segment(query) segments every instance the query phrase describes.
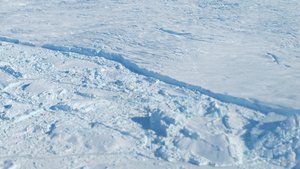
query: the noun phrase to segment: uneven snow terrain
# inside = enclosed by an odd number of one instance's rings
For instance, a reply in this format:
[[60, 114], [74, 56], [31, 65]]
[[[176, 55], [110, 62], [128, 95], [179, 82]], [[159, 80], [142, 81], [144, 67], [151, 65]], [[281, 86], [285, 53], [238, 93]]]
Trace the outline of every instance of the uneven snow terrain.
[[53, 0], [46, 1], [34, 0], [24, 0], [4, 1], [0, 2], [0, 20], [1, 26], [0, 35], [31, 42], [41, 45], [46, 43], [70, 46], [76, 45], [82, 47], [102, 49], [108, 52], [121, 54], [144, 68], [166, 75], [193, 85], [200, 86], [215, 92], [243, 98], [248, 98], [256, 102], [277, 107], [293, 108], [300, 111], [300, 92], [295, 92], [300, 90], [300, 9], [300, 0], [252, 0], [248, 1], [230, 0], [156, 0], [152, 1], [144, 0]]
[[[142, 167], [146, 164], [150, 168], [154, 167], [169, 168], [179, 167], [187, 168], [199, 166], [229, 166], [229, 168], [240, 167], [245, 168], [254, 166], [260, 168], [272, 165], [290, 167], [297, 165], [297, 158], [300, 144], [299, 140], [299, 116], [290, 114], [285, 116], [273, 113], [265, 114], [239, 106], [222, 102], [197, 92], [167, 84], [150, 77], [138, 75], [130, 71], [118, 62], [110, 61], [101, 57], [95, 57], [68, 52], [58, 52], [36, 47], [2, 43], [0, 47], [1, 107], [0, 123], [1, 133], [0, 159], [3, 160], [3, 168], [98, 168], [105, 167], [120, 168]], [[171, 161], [167, 163], [162, 161]]]
[[156, 1], [140, 1], [52, 0], [48, 1], [28, 0], [0, 1], [0, 165], [3, 169], [24, 168], [68, 168], [89, 169], [112, 168], [219, 168], [227, 169], [270, 168], [300, 168], [300, 93], [300, 46], [299, 42], [300, 4], [297, 0], [285, 1], [252, 1], [248, 2], [192, 0], [183, 2], [162, 0]]

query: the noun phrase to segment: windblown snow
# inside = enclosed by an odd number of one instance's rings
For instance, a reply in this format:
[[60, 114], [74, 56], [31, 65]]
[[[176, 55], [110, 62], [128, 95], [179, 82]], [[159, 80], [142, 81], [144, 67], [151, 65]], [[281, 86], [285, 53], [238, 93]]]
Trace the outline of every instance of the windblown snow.
[[300, 4], [297, 0], [287, 1], [258, 1], [241, 2], [232, 0], [220, 1], [193, 0], [189, 1], [133, 1], [60, 0], [40, 1], [35, 0], [17, 1], [0, 0], [0, 166], [4, 169], [60, 168], [65, 169], [140, 168], [178, 168], [231, 169], [300, 168], [300, 47], [299, 42]]

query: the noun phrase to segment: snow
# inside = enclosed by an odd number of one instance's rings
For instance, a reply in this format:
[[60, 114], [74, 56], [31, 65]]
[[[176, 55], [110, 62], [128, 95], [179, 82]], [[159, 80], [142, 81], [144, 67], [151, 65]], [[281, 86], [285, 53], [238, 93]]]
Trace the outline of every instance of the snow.
[[300, 4], [298, 0], [288, 1], [282, 0], [275, 2], [268, 0], [263, 1], [255, 0], [248, 2], [241, 2], [233, 0], [213, 1], [202, 0], [180, 1], [170, 1], [164, 0], [151, 2], [130, 0], [122, 1], [88, 1], [76, 0], [68, 1], [54, 0], [45, 2], [36, 0], [24, 1], [3, 2], [0, 7], [2, 24], [0, 34], [6, 36], [42, 45], [46, 43], [70, 46], [74, 45], [87, 48], [103, 49], [107, 52], [121, 54], [135, 63], [142, 67], [193, 85], [202, 87], [218, 93], [227, 94], [238, 97], [254, 99], [269, 105], [287, 107], [299, 110], [300, 106], [298, 101], [300, 97], [299, 92], [293, 92], [300, 90], [299, 69], [299, 8]]
[[246, 2], [232, 1], [169, 1], [165, 0], [153, 1], [104, 1], [88, 0], [14, 1], [0, 0], [0, 165], [3, 169], [22, 168], [206, 168], [299, 168], [300, 135], [299, 126], [300, 99], [299, 20], [299, 1], [252, 1]]

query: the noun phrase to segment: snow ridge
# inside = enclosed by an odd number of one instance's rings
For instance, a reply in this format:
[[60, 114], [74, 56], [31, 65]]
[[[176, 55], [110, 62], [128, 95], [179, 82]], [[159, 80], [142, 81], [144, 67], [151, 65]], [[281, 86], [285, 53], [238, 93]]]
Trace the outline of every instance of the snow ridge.
[[171, 77], [140, 67], [139, 66], [123, 56], [119, 54], [111, 53], [102, 50], [98, 51], [94, 49], [75, 46], [71, 47], [62, 46], [54, 44], [46, 44], [39, 46], [33, 44], [29, 42], [24, 42], [17, 39], [13, 39], [5, 37], [0, 36], [0, 41], [5, 42], [24, 45], [25, 46], [35, 47], [39, 47], [50, 50], [60, 52], [70, 52], [93, 57], [102, 57], [109, 60], [117, 62], [121, 64], [125, 67], [132, 72], [143, 76], [150, 77], [171, 85], [192, 90], [193, 91], [199, 92], [206, 95], [225, 103], [233, 104], [248, 108], [254, 110], [259, 111], [266, 114], [272, 112], [280, 114], [291, 115], [300, 112], [300, 110], [276, 105], [269, 105], [263, 102], [253, 99], [249, 99], [237, 97], [219, 93], [214, 92], [196, 85], [189, 84], [175, 79]]

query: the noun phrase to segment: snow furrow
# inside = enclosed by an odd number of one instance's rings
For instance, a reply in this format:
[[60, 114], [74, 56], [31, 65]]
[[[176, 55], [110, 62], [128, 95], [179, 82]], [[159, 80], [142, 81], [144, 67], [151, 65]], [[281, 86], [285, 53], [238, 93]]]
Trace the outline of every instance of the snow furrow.
[[25, 46], [38, 47], [54, 51], [61, 52], [68, 52], [75, 53], [87, 56], [98, 57], [102, 57], [109, 60], [117, 62], [121, 64], [125, 67], [132, 72], [143, 76], [150, 77], [171, 85], [183, 88], [202, 93], [203, 94], [216, 99], [222, 102], [237, 105], [261, 112], [267, 114], [271, 112], [280, 114], [291, 115], [300, 112], [300, 110], [282, 106], [276, 105], [270, 105], [258, 100], [242, 98], [214, 92], [196, 85], [189, 84], [182, 81], [177, 80], [173, 78], [141, 67], [134, 63], [130, 60], [119, 54], [109, 53], [102, 50], [98, 51], [94, 49], [89, 48], [77, 47], [79, 46], [70, 47], [62, 46], [54, 44], [46, 44], [39, 46], [33, 44], [29, 42], [24, 42], [17, 39], [13, 39], [5, 37], [0, 37], [0, 41], [23, 45]]

